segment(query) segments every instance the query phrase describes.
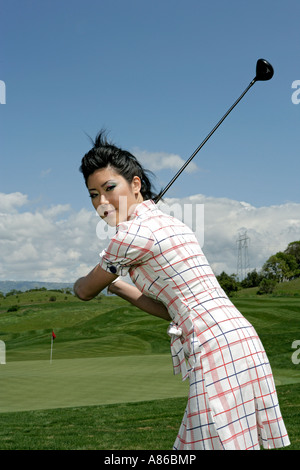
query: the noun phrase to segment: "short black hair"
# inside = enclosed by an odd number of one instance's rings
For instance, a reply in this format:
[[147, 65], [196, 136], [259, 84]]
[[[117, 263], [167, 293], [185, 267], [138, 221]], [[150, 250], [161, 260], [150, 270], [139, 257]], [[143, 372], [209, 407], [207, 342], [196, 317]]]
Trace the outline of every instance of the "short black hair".
[[145, 170], [136, 158], [129, 152], [118, 147], [111, 142], [108, 142], [105, 130], [101, 130], [97, 135], [92, 148], [86, 153], [82, 159], [80, 168], [79, 169], [83, 174], [86, 186], [89, 175], [90, 176], [96, 170], [108, 167], [112, 167], [115, 171], [126, 179], [128, 183], [132, 182], [134, 176], [138, 176], [141, 180], [141, 193], [144, 199], [155, 199], [156, 195], [153, 191], [150, 176], [151, 172], [149, 170]]

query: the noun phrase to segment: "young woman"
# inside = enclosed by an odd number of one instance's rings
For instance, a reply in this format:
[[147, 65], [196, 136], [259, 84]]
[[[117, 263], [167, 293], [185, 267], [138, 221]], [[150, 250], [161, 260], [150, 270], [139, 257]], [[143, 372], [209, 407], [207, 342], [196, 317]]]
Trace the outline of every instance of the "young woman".
[[[283, 447], [290, 444], [279, 406], [272, 373], [267, 356], [255, 330], [230, 301], [218, 283], [192, 231], [180, 221], [160, 211], [154, 202], [155, 198], [146, 172], [133, 155], [109, 143], [102, 132], [97, 136], [94, 146], [82, 159], [81, 169], [93, 204], [99, 215], [111, 226], [116, 226], [116, 232], [107, 247], [100, 255], [100, 263], [86, 276], [79, 279], [74, 286], [75, 293], [81, 300], [90, 300], [106, 287], [112, 292], [127, 300], [146, 312], [171, 322], [168, 329], [171, 340], [171, 349], [174, 371], [189, 379], [190, 386], [187, 407], [173, 449], [178, 450], [238, 450]], [[134, 286], [119, 279], [129, 273]]]

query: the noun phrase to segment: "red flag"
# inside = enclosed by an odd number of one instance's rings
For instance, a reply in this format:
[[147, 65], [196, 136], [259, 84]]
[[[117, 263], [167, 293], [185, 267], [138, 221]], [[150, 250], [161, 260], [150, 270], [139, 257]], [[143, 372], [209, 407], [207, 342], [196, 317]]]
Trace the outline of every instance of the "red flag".
[[54, 332], [53, 330], [52, 333], [52, 338], [55, 339], [56, 337], [55, 333]]

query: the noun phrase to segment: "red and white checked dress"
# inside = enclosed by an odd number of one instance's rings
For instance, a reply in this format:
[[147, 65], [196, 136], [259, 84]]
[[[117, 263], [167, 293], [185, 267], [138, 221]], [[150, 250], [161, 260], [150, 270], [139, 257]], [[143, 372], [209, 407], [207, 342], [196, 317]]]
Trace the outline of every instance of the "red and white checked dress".
[[221, 288], [206, 259], [193, 232], [182, 222], [161, 212], [153, 202], [149, 200], [138, 205], [130, 220], [118, 225], [117, 232], [106, 249], [100, 255], [100, 266], [122, 277], [129, 273], [133, 282], [143, 294], [162, 302], [166, 306], [173, 321], [169, 327], [174, 373], [182, 373], [183, 379], [189, 378], [189, 395], [186, 410], [173, 448], [177, 450], [239, 450], [282, 447], [290, 444], [279, 406], [270, 364], [261, 342], [255, 330], [231, 302]]

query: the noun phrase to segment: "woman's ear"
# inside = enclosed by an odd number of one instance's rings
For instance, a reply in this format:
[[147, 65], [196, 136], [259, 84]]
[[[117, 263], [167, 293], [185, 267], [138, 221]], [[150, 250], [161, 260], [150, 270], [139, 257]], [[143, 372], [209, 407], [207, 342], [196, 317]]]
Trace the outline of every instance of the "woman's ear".
[[141, 189], [141, 181], [140, 177], [136, 176], [134, 176], [131, 183], [132, 188], [135, 195], [138, 195], [140, 193]]

